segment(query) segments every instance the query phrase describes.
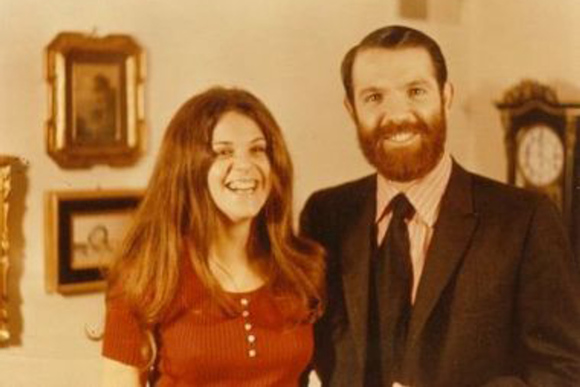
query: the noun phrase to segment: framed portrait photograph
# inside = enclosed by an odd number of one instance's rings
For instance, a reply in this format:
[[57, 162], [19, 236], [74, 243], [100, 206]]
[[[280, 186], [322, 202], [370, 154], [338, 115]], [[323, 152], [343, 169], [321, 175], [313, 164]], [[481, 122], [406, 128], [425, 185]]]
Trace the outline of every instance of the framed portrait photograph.
[[49, 89], [49, 116], [46, 123], [47, 149], [50, 156], [63, 168], [86, 168], [96, 164], [106, 164], [114, 166], [122, 166], [134, 163], [143, 151], [145, 124], [144, 120], [143, 91], [145, 75], [143, 50], [133, 38], [127, 35], [111, 35], [100, 37], [78, 33], [62, 32], [46, 47], [46, 72]]
[[131, 222], [142, 196], [142, 190], [115, 190], [105, 191], [97, 190], [95, 191], [52, 191], [47, 193], [45, 198], [46, 212], [46, 283], [48, 292], [73, 293], [104, 289], [104, 273], [114, 256]]

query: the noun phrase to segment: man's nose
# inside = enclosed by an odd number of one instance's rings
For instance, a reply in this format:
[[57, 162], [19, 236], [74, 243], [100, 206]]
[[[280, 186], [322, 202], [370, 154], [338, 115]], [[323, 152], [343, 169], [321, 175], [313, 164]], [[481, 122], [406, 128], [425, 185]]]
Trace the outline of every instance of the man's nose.
[[391, 95], [383, 101], [383, 113], [381, 121], [381, 124], [392, 123], [398, 123], [408, 121], [412, 116], [411, 110], [407, 99], [402, 96], [398, 95]]

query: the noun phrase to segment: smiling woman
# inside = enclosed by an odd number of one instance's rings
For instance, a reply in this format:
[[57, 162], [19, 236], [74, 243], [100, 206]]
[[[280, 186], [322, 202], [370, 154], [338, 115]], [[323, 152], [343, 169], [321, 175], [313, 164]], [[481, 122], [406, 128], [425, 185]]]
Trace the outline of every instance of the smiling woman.
[[103, 354], [105, 358], [104, 386], [138, 386], [153, 377], [159, 385], [225, 385], [248, 386], [262, 385], [295, 386], [306, 373], [313, 349], [312, 324], [321, 314], [324, 270], [322, 250], [318, 245], [295, 234], [292, 227], [292, 164], [279, 126], [264, 104], [253, 95], [243, 90], [217, 87], [195, 96], [182, 106], [169, 124], [149, 186], [118, 257], [112, 265], [110, 272]]
[[224, 216], [232, 222], [238, 222], [249, 221], [256, 216], [263, 206], [270, 192], [271, 186], [271, 168], [267, 153], [267, 142], [262, 131], [256, 122], [241, 113], [232, 111], [224, 114], [213, 131], [212, 148], [217, 157], [208, 172], [208, 183], [209, 191], [216, 206]]

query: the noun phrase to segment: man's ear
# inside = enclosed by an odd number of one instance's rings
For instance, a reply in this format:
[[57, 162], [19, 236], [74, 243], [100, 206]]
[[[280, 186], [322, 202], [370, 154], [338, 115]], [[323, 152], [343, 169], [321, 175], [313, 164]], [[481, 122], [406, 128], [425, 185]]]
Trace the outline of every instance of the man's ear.
[[443, 105], [446, 111], [449, 111], [452, 105], [454, 94], [454, 89], [452, 84], [448, 81], [444, 84], [442, 96], [443, 98]]
[[343, 102], [343, 103], [345, 107], [352, 119], [356, 121], [356, 113], [355, 108], [349, 99], [348, 96], [345, 96]]

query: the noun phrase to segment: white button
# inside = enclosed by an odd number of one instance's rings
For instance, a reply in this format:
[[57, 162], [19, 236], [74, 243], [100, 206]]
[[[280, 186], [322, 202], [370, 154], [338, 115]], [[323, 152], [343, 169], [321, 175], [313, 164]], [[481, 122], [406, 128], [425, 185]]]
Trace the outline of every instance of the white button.
[[250, 331], [252, 328], [252, 324], [250, 323], [245, 323], [244, 327], [246, 331]]
[[240, 301], [241, 305], [246, 306], [250, 303], [249, 302], [248, 299], [244, 298], [240, 299]]
[[256, 337], [253, 335], [248, 335], [247, 340], [250, 343], [254, 343], [256, 341]]
[[248, 352], [249, 357], [254, 358], [252, 357], [256, 357], [256, 350], [252, 349], [251, 348]]
[[242, 316], [244, 317], [248, 317], [250, 313], [249, 312], [248, 310], [243, 310], [242, 312]]

